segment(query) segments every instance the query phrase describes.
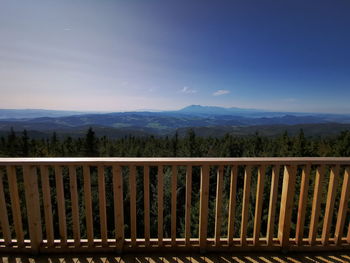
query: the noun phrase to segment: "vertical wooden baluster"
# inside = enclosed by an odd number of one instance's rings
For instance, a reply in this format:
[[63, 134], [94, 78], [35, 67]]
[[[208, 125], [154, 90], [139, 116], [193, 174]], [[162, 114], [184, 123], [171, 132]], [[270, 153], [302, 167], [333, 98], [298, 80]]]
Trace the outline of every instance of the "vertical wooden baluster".
[[79, 210], [78, 195], [77, 184], [76, 167], [70, 164], [69, 169], [70, 190], [71, 199], [72, 219], [74, 243], [75, 247], [80, 247], [80, 227]]
[[91, 247], [94, 245], [94, 241], [93, 236], [94, 238], [93, 224], [92, 207], [91, 186], [90, 166], [86, 164], [83, 167], [84, 188], [84, 201], [86, 217], [86, 226], [87, 232], [88, 246]]
[[162, 247], [163, 243], [163, 218], [164, 214], [163, 201], [164, 183], [163, 179], [164, 175], [163, 170], [163, 166], [158, 166], [158, 210], [158, 243], [159, 247]]
[[233, 242], [234, 228], [235, 215], [236, 199], [237, 178], [237, 165], [236, 167], [235, 165], [231, 167], [230, 187], [229, 201], [229, 205], [228, 224], [228, 245], [232, 247]]
[[24, 238], [22, 220], [20, 202], [19, 198], [17, 182], [16, 169], [14, 166], [7, 166], [7, 172], [9, 188], [11, 204], [12, 213], [17, 241], [19, 247], [23, 247], [24, 245]]
[[296, 242], [298, 246], [302, 245], [303, 236], [304, 232], [305, 216], [307, 203], [308, 199], [309, 179], [310, 171], [311, 167], [309, 163], [307, 165], [303, 167], [302, 174], [300, 192], [300, 196], [298, 206], [298, 212], [296, 230]]
[[99, 164], [98, 168], [98, 181], [99, 201], [99, 206], [100, 222], [100, 226], [102, 245], [104, 247], [108, 245], [107, 240], [107, 222], [106, 205], [106, 201], [105, 182], [104, 166]]
[[259, 243], [261, 224], [261, 218], [263, 199], [264, 182], [265, 176], [265, 166], [261, 165], [258, 170], [257, 193], [256, 191], [256, 203], [254, 220], [253, 241], [253, 245], [257, 246]]
[[56, 190], [56, 194], [58, 213], [59, 226], [60, 242], [62, 247], [63, 247], [67, 246], [67, 234], [66, 219], [65, 202], [64, 193], [63, 180], [62, 167], [60, 166], [55, 166], [55, 174]]
[[275, 225], [275, 219], [276, 205], [278, 193], [278, 183], [279, 179], [280, 167], [279, 165], [274, 165], [272, 169], [271, 187], [270, 194], [269, 209], [268, 214], [267, 235], [267, 245], [269, 246], [273, 246], [274, 229]]
[[135, 247], [137, 243], [136, 242], [136, 238], [137, 234], [136, 230], [136, 219], [137, 221], [136, 214], [136, 167], [133, 165], [129, 167], [130, 179], [129, 178], [130, 188], [130, 215], [131, 235], [131, 243], [133, 247]]
[[190, 229], [191, 223], [191, 205], [192, 185], [192, 166], [190, 165], [187, 166], [186, 177], [186, 194], [185, 217], [185, 242], [186, 246], [190, 246], [190, 239], [191, 233]]
[[23, 167], [23, 174], [25, 194], [27, 212], [28, 220], [28, 225], [32, 252], [38, 253], [42, 242], [42, 229], [40, 209], [39, 193], [38, 184], [38, 179], [36, 171], [36, 167], [32, 167], [27, 165]]
[[123, 196], [123, 181], [121, 167], [114, 164], [113, 169], [113, 177], [114, 193], [115, 217], [116, 239], [116, 246], [117, 252], [121, 253], [123, 248], [124, 242], [124, 217]]
[[145, 245], [147, 247], [149, 247], [150, 243], [150, 195], [149, 190], [150, 192], [149, 173], [149, 166], [145, 165], [147, 166], [144, 166], [144, 217]]
[[9, 246], [11, 243], [11, 234], [9, 224], [8, 214], [6, 205], [4, 189], [3, 184], [3, 180], [4, 174], [2, 170], [0, 168], [0, 212], [1, 210], [0, 217], [0, 227], [3, 234], [4, 241], [6, 246]]
[[176, 211], [177, 191], [177, 168], [174, 164], [172, 167], [172, 171], [171, 190], [171, 242], [172, 246], [175, 246], [176, 244]]
[[221, 229], [222, 219], [222, 199], [223, 183], [223, 179], [224, 167], [220, 165], [217, 174], [217, 180], [216, 199], [216, 205], [215, 224], [215, 235], [214, 233], [215, 239], [215, 244], [216, 246], [220, 246]]
[[251, 166], [247, 165], [245, 169], [244, 183], [243, 198], [242, 203], [243, 201], [242, 208], [242, 212], [241, 231], [240, 240], [241, 246], [246, 246], [247, 227], [248, 219], [249, 202], [251, 183]]
[[329, 239], [329, 235], [330, 229], [332, 223], [334, 206], [336, 192], [337, 186], [338, 188], [339, 166], [337, 165], [338, 166], [331, 167], [330, 177], [328, 190], [326, 207], [324, 220], [322, 234], [322, 243], [323, 245], [327, 245]]
[[348, 243], [350, 244], [350, 222], [348, 227], [347, 240], [346, 238], [347, 242]]
[[336, 246], [341, 245], [341, 241], [345, 224], [345, 221], [347, 213], [348, 204], [350, 196], [350, 168], [346, 166], [343, 181], [341, 196], [339, 206], [335, 231], [335, 242]]
[[291, 220], [293, 205], [294, 194], [295, 190], [296, 172], [297, 166], [285, 166], [283, 180], [282, 192], [281, 199], [281, 203], [279, 219], [278, 232], [278, 237], [283, 250], [287, 250], [290, 245], [289, 238], [290, 240], [290, 234]]
[[199, 219], [199, 239], [200, 251], [203, 252], [205, 251], [207, 244], [207, 237], [208, 215], [208, 211], [209, 189], [209, 180], [210, 170], [208, 165], [203, 165], [201, 168], [201, 172], [200, 193], [200, 209], [199, 214], [200, 212]]
[[326, 168], [322, 165], [317, 168], [315, 183], [314, 189], [314, 193], [312, 207], [312, 211], [310, 223], [309, 236], [309, 242], [311, 246], [315, 245], [317, 231], [317, 227], [319, 218], [321, 201], [322, 197], [322, 186], [324, 175], [325, 169]]
[[50, 247], [54, 246], [54, 236], [53, 221], [52, 210], [51, 193], [49, 181], [49, 177], [48, 168], [47, 166], [41, 166], [40, 168], [41, 180], [42, 187], [44, 212], [45, 222], [46, 235], [48, 247]]

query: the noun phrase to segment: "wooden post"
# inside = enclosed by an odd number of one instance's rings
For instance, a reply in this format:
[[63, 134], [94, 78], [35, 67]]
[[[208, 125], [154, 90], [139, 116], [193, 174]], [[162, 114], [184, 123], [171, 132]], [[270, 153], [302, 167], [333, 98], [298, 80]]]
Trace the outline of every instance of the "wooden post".
[[186, 246], [190, 246], [190, 238], [191, 234], [190, 230], [191, 216], [191, 205], [192, 185], [192, 166], [190, 165], [187, 166], [186, 177], [186, 194], [185, 217], [185, 240]]
[[36, 167], [27, 166], [23, 166], [23, 174], [25, 193], [26, 205], [27, 209], [28, 221], [29, 232], [31, 244], [31, 249], [33, 253], [38, 254], [42, 241], [42, 230], [41, 219], [39, 198], [38, 179], [36, 171]]
[[148, 247], [149, 247], [150, 243], [150, 191], [149, 172], [149, 166], [145, 165], [147, 166], [144, 166], [144, 226], [145, 246]]
[[308, 163], [308, 165], [304, 166], [302, 172], [301, 184], [300, 191], [300, 196], [298, 206], [298, 212], [296, 230], [296, 242], [298, 246], [301, 246], [302, 244], [303, 237], [304, 233], [304, 229], [305, 217], [306, 209], [308, 197], [309, 181], [309, 176], [311, 167]]
[[261, 165], [258, 170], [257, 193], [256, 191], [256, 203], [254, 221], [253, 241], [253, 245], [258, 246], [259, 244], [260, 233], [261, 225], [261, 218], [263, 199], [264, 182], [265, 174], [265, 166]]
[[229, 205], [228, 224], [228, 245], [232, 247], [233, 242], [234, 228], [235, 217], [236, 199], [237, 178], [237, 165], [236, 167], [235, 165], [231, 167], [230, 187], [229, 201]]
[[61, 240], [60, 244], [63, 248], [67, 246], [67, 234], [66, 219], [65, 202], [64, 193], [63, 180], [62, 167], [60, 166], [55, 166], [55, 176], [56, 190], [56, 194], [58, 214], [59, 226], [60, 242]]
[[335, 243], [337, 246], [341, 244], [341, 239], [342, 239], [346, 216], [347, 214], [348, 204], [350, 196], [350, 168], [346, 167], [344, 176], [339, 206], [335, 231], [334, 238], [335, 236]]
[[172, 171], [171, 190], [171, 242], [172, 246], [176, 246], [176, 219], [177, 191], [177, 168], [174, 164], [172, 167]]
[[293, 205], [294, 193], [295, 189], [296, 171], [296, 166], [285, 166], [283, 181], [280, 212], [278, 231], [278, 236], [281, 246], [284, 250], [288, 250], [290, 243], [289, 241], [290, 235], [291, 218]]
[[273, 243], [274, 231], [275, 223], [275, 219], [276, 205], [278, 193], [278, 185], [280, 169], [279, 165], [275, 165], [272, 169], [271, 187], [270, 194], [269, 209], [268, 213], [267, 234], [267, 245], [272, 247]]
[[94, 245], [94, 235], [93, 226], [92, 205], [91, 188], [91, 184], [90, 167], [87, 165], [83, 165], [83, 169], [84, 187], [84, 201], [85, 207], [86, 225], [88, 242], [88, 246], [91, 247]]
[[13, 218], [15, 231], [18, 244], [19, 247], [24, 247], [24, 238], [22, 220], [20, 204], [17, 182], [16, 169], [14, 166], [7, 166], [7, 173], [8, 179], [9, 189], [11, 204], [12, 216]]
[[245, 169], [244, 184], [243, 196], [242, 203], [242, 212], [241, 229], [240, 242], [242, 247], [246, 246], [247, 231], [248, 217], [249, 202], [251, 183], [251, 166], [247, 165]]
[[41, 166], [40, 168], [41, 180], [41, 186], [43, 197], [43, 205], [44, 209], [45, 224], [47, 243], [48, 247], [53, 247], [54, 245], [54, 236], [53, 221], [52, 210], [51, 193], [49, 179], [48, 166]]
[[108, 245], [107, 240], [107, 224], [106, 203], [105, 183], [105, 179], [104, 166], [100, 165], [98, 167], [98, 184], [99, 200], [99, 204], [100, 224], [101, 238], [102, 242], [102, 246], [106, 247]]
[[133, 165], [129, 167], [129, 172], [130, 176], [129, 180], [130, 188], [130, 217], [131, 237], [131, 244], [134, 248], [137, 245], [136, 240], [137, 235], [136, 220], [137, 220], [136, 215], [137, 217], [136, 210], [136, 166]]
[[221, 229], [222, 219], [222, 197], [223, 185], [223, 181], [224, 167], [220, 165], [217, 174], [217, 180], [216, 199], [216, 204], [215, 223], [215, 244], [216, 246], [220, 246]]
[[73, 229], [73, 234], [75, 247], [80, 247], [80, 225], [79, 208], [78, 197], [77, 182], [76, 171], [76, 167], [70, 164], [69, 169], [70, 188], [71, 200], [72, 217]]
[[163, 218], [164, 214], [163, 197], [164, 187], [164, 183], [163, 176], [164, 178], [163, 166], [158, 166], [158, 243], [159, 247], [162, 247], [163, 245]]
[[123, 246], [124, 242], [124, 218], [123, 197], [123, 181], [121, 167], [114, 164], [113, 169], [113, 180], [114, 196], [114, 200], [115, 222], [116, 244], [116, 249], [118, 253], [121, 253], [122, 251]]
[[320, 211], [321, 200], [322, 196], [322, 186], [324, 174], [325, 167], [322, 164], [321, 166], [317, 168], [315, 183], [314, 189], [314, 193], [312, 207], [312, 211], [310, 223], [309, 236], [309, 242], [311, 246], [315, 245], [316, 239], [317, 228]]
[[11, 243], [11, 234], [9, 225], [8, 214], [6, 205], [4, 189], [3, 184], [3, 179], [4, 175], [2, 170], [0, 168], [0, 212], [1, 210], [0, 217], [0, 224], [1, 230], [3, 234], [4, 241], [6, 246], [9, 246]]
[[201, 173], [200, 192], [200, 196], [199, 227], [199, 244], [201, 253], [205, 252], [207, 244], [207, 236], [208, 214], [208, 210], [209, 188], [209, 180], [210, 170], [208, 165], [203, 165], [201, 168]]
[[334, 206], [336, 191], [336, 189], [338, 186], [339, 166], [335, 166], [331, 168], [330, 178], [327, 196], [327, 200], [325, 214], [322, 233], [322, 243], [323, 245], [327, 245], [329, 238], [330, 227], [331, 227], [333, 215]]

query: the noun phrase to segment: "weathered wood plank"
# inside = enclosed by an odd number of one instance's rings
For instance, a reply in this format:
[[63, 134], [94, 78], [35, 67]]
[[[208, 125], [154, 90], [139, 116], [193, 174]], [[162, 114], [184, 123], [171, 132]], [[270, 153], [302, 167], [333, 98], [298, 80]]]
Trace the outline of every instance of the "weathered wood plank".
[[132, 165], [129, 167], [130, 175], [129, 181], [130, 185], [130, 217], [131, 237], [131, 243], [134, 248], [137, 245], [136, 240], [137, 235], [136, 222], [137, 218], [136, 217], [136, 166]]
[[231, 169], [230, 186], [229, 201], [229, 205], [228, 224], [228, 245], [232, 247], [233, 241], [234, 229], [236, 201], [237, 180], [237, 166], [232, 166]]
[[325, 171], [325, 167], [322, 165], [317, 168], [315, 181], [314, 192], [312, 207], [312, 211], [311, 216], [309, 232], [309, 243], [311, 246], [315, 245], [317, 231], [317, 227], [319, 218], [321, 201], [322, 201], [322, 185]]
[[200, 249], [203, 253], [205, 251], [207, 244], [207, 237], [208, 215], [208, 211], [209, 189], [209, 176], [210, 170], [209, 166], [205, 165], [201, 167], [201, 172], [200, 193], [200, 205], [199, 226], [199, 241]]
[[325, 214], [323, 225], [322, 236], [322, 243], [323, 245], [327, 245], [329, 239], [330, 229], [332, 223], [334, 206], [336, 191], [337, 186], [338, 188], [339, 170], [339, 166], [332, 166], [331, 169], [329, 183], [328, 191], [327, 196], [327, 200]]
[[298, 246], [302, 245], [302, 243], [304, 232], [305, 216], [307, 203], [308, 199], [309, 179], [310, 172], [311, 166], [307, 165], [303, 167], [302, 174], [300, 192], [300, 194], [298, 206], [298, 212], [296, 230], [296, 242]]
[[293, 204], [294, 193], [295, 189], [296, 173], [296, 166], [285, 166], [284, 173], [282, 190], [281, 203], [279, 220], [278, 233], [278, 237], [281, 245], [284, 250], [288, 249], [290, 245], [289, 238], [290, 235], [291, 219]]
[[107, 223], [106, 202], [105, 181], [105, 179], [104, 166], [100, 165], [98, 167], [98, 182], [99, 202], [99, 206], [100, 224], [101, 238], [102, 242], [102, 246], [106, 246], [108, 245], [107, 240]]
[[56, 191], [57, 207], [58, 211], [59, 231], [61, 243], [60, 245], [63, 247], [67, 246], [67, 236], [66, 217], [65, 202], [64, 193], [63, 180], [62, 167], [57, 165], [56, 167], [55, 165], [55, 175]]
[[115, 164], [122, 166], [136, 165], [137, 166], [147, 165], [152, 166], [157, 166], [160, 162], [164, 165], [172, 165], [185, 166], [189, 164], [193, 166], [210, 165], [290, 165], [304, 165], [308, 164], [319, 165], [323, 164], [328, 165], [348, 165], [350, 161], [350, 157], [250, 157], [228, 158], [169, 158], [158, 158], [160, 157], [152, 158], [127, 157], [125, 158], [116, 157], [100, 158], [102, 157], [94, 158], [73, 158], [69, 157], [61, 158], [53, 158], [0, 158], [0, 163], [3, 165], [51, 165], [75, 165], [80, 166], [85, 164], [94, 165], [104, 165], [109, 166]]
[[177, 170], [177, 166], [172, 166], [171, 188], [171, 234], [172, 246], [175, 246], [176, 244], [176, 219], [177, 191], [177, 175], [178, 171]]
[[16, 168], [13, 166], [7, 166], [7, 173], [8, 179], [9, 189], [11, 204], [12, 215], [14, 223], [14, 225], [17, 241], [20, 247], [24, 247], [24, 239], [23, 228], [21, 212], [21, 208], [19, 196], [18, 191]]
[[275, 165], [272, 169], [271, 187], [270, 194], [269, 209], [268, 213], [267, 234], [267, 245], [272, 247], [273, 243], [274, 233], [275, 219], [276, 205], [278, 193], [278, 183], [279, 179], [280, 167], [279, 165]]
[[217, 180], [216, 199], [216, 206], [215, 211], [216, 209], [215, 216], [215, 231], [214, 235], [215, 241], [215, 246], [220, 246], [221, 229], [222, 219], [222, 202], [223, 182], [224, 166], [219, 166], [217, 174]]
[[149, 172], [149, 166], [145, 165], [147, 166], [144, 166], [144, 229], [145, 241], [145, 245], [147, 248], [150, 244], [150, 191]]
[[33, 167], [25, 165], [23, 168], [23, 174], [25, 195], [27, 212], [29, 233], [30, 237], [31, 249], [34, 253], [38, 253], [40, 246], [42, 242], [42, 229], [40, 209], [39, 194], [38, 183], [38, 179], [36, 171], [36, 167]]
[[123, 199], [123, 181], [121, 167], [117, 165], [113, 165], [113, 175], [114, 197], [114, 204], [115, 216], [115, 220], [116, 246], [117, 252], [121, 252], [123, 247], [124, 241], [124, 215], [123, 210], [124, 212]]
[[158, 184], [157, 189], [158, 187], [158, 243], [159, 247], [162, 247], [163, 243], [163, 229], [164, 205], [164, 175], [163, 166], [159, 165], [161, 166], [158, 166]]
[[244, 184], [243, 192], [242, 207], [241, 231], [240, 238], [241, 242], [241, 246], [246, 246], [247, 230], [248, 219], [249, 203], [250, 196], [251, 180], [251, 165], [250, 167], [249, 165], [245, 167]]
[[257, 246], [259, 243], [261, 224], [261, 216], [262, 212], [263, 196], [264, 185], [265, 175], [265, 166], [261, 165], [258, 170], [257, 193], [256, 191], [256, 203], [254, 220], [253, 241], [253, 245]]
[[3, 234], [4, 241], [7, 246], [11, 244], [11, 235], [9, 223], [7, 207], [6, 206], [5, 194], [3, 184], [4, 173], [0, 168], [0, 212], [1, 210], [0, 217], [0, 224], [1, 230]]
[[88, 244], [91, 248], [94, 245], [93, 242], [94, 233], [93, 226], [92, 203], [91, 186], [90, 166], [86, 165], [83, 166], [84, 190], [84, 201], [86, 217], [86, 224], [87, 234]]
[[342, 188], [340, 201], [339, 206], [335, 231], [335, 243], [336, 245], [340, 245], [343, 234], [347, 212], [348, 204], [350, 196], [350, 167], [347, 166], [345, 170]]
[[185, 218], [185, 234], [186, 246], [190, 246], [191, 228], [190, 230], [191, 224], [191, 207], [192, 187], [192, 166], [190, 165], [187, 166], [186, 175], [186, 191]]
[[79, 210], [78, 195], [77, 184], [76, 167], [72, 165], [70, 166], [69, 167], [69, 174], [70, 186], [71, 204], [72, 214], [73, 234], [75, 248], [80, 246], [80, 240], [81, 236], [80, 235], [80, 223]]

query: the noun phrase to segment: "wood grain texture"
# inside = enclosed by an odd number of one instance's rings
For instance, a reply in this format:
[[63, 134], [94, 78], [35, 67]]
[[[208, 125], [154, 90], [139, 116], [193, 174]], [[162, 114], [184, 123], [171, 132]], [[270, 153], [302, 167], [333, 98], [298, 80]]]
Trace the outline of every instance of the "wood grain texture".
[[315, 182], [314, 188], [314, 192], [312, 206], [312, 210], [310, 222], [309, 235], [309, 243], [312, 247], [314, 244], [315, 246], [318, 223], [320, 212], [320, 207], [322, 199], [322, 187], [325, 170], [325, 167], [322, 165], [317, 168]]
[[302, 174], [300, 192], [300, 194], [298, 206], [298, 212], [296, 230], [296, 242], [299, 247], [302, 243], [304, 232], [305, 217], [306, 209], [308, 198], [309, 182], [309, 178], [311, 167], [310, 165], [307, 165], [303, 167]]
[[249, 165], [245, 167], [244, 184], [243, 193], [242, 206], [242, 210], [241, 229], [240, 240], [241, 246], [246, 246], [247, 232], [248, 217], [249, 205], [250, 194], [251, 184], [251, 168], [253, 168]]
[[337, 219], [335, 230], [335, 234], [334, 236], [336, 245], [340, 245], [343, 234], [347, 212], [348, 204], [350, 196], [350, 168], [346, 167], [343, 180], [341, 195], [339, 206], [338, 210]]
[[288, 249], [290, 245], [289, 239], [291, 223], [291, 218], [293, 206], [294, 193], [295, 189], [296, 173], [296, 166], [285, 166], [284, 173], [282, 190], [280, 211], [278, 231], [278, 237], [281, 245], [284, 250]]
[[269, 209], [268, 213], [267, 234], [267, 245], [272, 247], [273, 243], [274, 234], [275, 220], [276, 207], [278, 192], [278, 183], [279, 179], [280, 167], [279, 165], [275, 165], [272, 169], [271, 187], [270, 194]]
[[227, 241], [229, 246], [232, 246], [233, 243], [234, 229], [236, 206], [236, 201], [237, 181], [237, 166], [233, 166], [231, 167], [230, 184], [229, 203], [228, 225], [228, 241]]

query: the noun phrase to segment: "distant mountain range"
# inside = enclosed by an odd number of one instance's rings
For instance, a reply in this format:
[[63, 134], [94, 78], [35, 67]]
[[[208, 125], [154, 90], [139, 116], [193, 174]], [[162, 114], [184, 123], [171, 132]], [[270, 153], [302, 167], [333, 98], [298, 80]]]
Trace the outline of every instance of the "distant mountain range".
[[317, 135], [317, 128], [325, 134], [350, 128], [350, 115], [332, 114], [304, 113], [278, 112], [272, 112], [253, 109], [228, 108], [194, 105], [192, 105], [176, 111], [148, 112], [125, 112], [103, 113], [91, 113], [64, 111], [36, 110], [0, 110], [0, 130], [3, 133], [8, 131], [12, 128], [16, 131], [23, 131], [24, 129], [39, 134], [46, 134], [54, 132], [65, 134], [73, 134], [77, 135], [82, 134], [90, 127], [94, 127], [100, 135], [106, 135], [112, 137], [119, 137], [129, 134], [142, 136], [150, 134], [159, 135], [167, 135], [172, 134], [177, 130], [181, 133], [189, 128], [193, 128], [201, 134], [214, 135], [229, 133], [236, 133], [240, 135], [248, 134], [257, 131], [268, 130], [267, 134], [271, 135], [275, 134], [272, 130], [292, 130], [296, 127], [304, 127], [309, 130], [312, 130], [312, 135]]

